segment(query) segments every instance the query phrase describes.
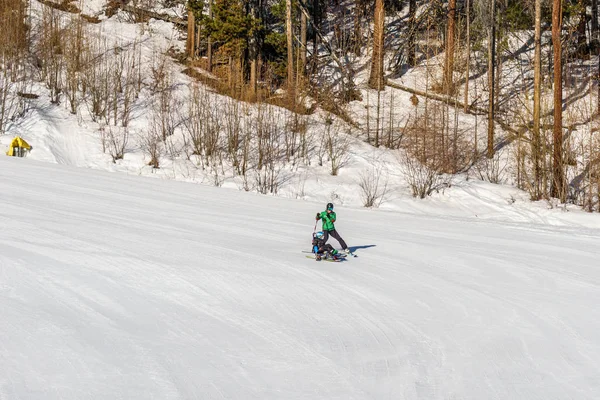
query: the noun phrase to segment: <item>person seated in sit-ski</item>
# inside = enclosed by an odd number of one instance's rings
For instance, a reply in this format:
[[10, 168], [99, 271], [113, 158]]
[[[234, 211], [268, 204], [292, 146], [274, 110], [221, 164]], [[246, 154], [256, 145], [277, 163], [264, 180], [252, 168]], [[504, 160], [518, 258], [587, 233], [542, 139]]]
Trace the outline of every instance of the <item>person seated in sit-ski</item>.
[[318, 261], [322, 259], [323, 257], [327, 258], [336, 259], [340, 257], [338, 251], [330, 244], [326, 243], [326, 239], [324, 233], [320, 231], [313, 234], [312, 247], [313, 245], [313, 253], [315, 253], [315, 259]]

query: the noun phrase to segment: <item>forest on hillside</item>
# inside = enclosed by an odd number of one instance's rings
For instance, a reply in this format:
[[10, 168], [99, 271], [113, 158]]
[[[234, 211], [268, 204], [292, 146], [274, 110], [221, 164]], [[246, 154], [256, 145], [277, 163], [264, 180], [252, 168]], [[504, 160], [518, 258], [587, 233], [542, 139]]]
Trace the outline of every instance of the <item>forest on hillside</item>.
[[[105, 151], [118, 161], [129, 145], [128, 129], [133, 109], [143, 90], [152, 93], [152, 113], [148, 134], [139, 141], [152, 166], [159, 168], [162, 154], [172, 151], [166, 139], [181, 131], [188, 154], [213, 171], [217, 185], [226, 166], [249, 182], [243, 188], [275, 193], [280, 183], [280, 163], [293, 165], [311, 162], [330, 163], [332, 176], [343, 166], [346, 146], [342, 133], [358, 135], [373, 146], [402, 150], [407, 179], [416, 197], [428, 196], [447, 177], [477, 168], [480, 178], [497, 184], [503, 148], [511, 147], [512, 183], [529, 193], [531, 200], [552, 199], [580, 205], [589, 211], [600, 211], [600, 143], [597, 139], [600, 87], [598, 0], [407, 0], [162, 0], [108, 1], [95, 16], [83, 13], [83, 1], [29, 0], [45, 6], [35, 19], [31, 17], [31, 2], [23, 0], [4, 0], [0, 6], [0, 68], [0, 132], [4, 132], [9, 121], [24, 114], [33, 81], [44, 82], [52, 102], [65, 104], [74, 115], [82, 108], [100, 124]], [[94, 26], [115, 15], [127, 15], [131, 22], [141, 24], [153, 17], [176, 24], [186, 45], [154, 56], [149, 67], [142, 61], [141, 40], [120, 47], [93, 33]], [[168, 60], [177, 60], [185, 73], [233, 100], [218, 114], [210, 107], [210, 95], [200, 86], [194, 86], [183, 100], [173, 95], [173, 77], [168, 71]], [[394, 100], [381, 102], [392, 87], [411, 93], [410, 118], [395, 121], [390, 115]], [[367, 124], [355, 122], [346, 107], [353, 102], [369, 102]], [[308, 135], [309, 116], [318, 108], [329, 113], [320, 119], [325, 134]], [[486, 123], [484, 132], [474, 132], [460, 122], [469, 115]], [[399, 84], [397, 80], [418, 69], [420, 78], [410, 85]], [[280, 115], [266, 104], [281, 106], [290, 112]], [[378, 176], [365, 177], [365, 185]], [[186, 109], [183, 117], [175, 109]], [[257, 105], [251, 113], [247, 104]], [[375, 93], [367, 100], [364, 93]]]

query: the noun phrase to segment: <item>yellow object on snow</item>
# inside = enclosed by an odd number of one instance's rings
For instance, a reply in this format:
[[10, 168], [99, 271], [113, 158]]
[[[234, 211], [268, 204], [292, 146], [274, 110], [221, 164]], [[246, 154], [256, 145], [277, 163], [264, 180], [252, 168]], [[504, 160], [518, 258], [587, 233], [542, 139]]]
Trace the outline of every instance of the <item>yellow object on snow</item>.
[[9, 156], [15, 156], [22, 157], [26, 154], [24, 153], [32, 148], [25, 140], [18, 136], [16, 136], [12, 141], [9, 147], [9, 150], [5, 153]]

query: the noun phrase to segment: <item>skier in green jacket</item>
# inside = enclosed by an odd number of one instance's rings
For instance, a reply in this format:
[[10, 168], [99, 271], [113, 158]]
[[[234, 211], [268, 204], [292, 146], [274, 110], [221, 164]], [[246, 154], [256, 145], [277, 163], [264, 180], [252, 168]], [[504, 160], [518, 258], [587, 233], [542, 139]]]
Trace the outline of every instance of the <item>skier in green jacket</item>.
[[324, 234], [324, 241], [326, 242], [330, 235], [338, 241], [345, 253], [351, 253], [348, 247], [335, 228], [334, 223], [336, 220], [336, 214], [333, 210], [333, 203], [328, 203], [326, 207], [326, 211], [321, 212], [316, 214], [316, 220], [322, 220], [322, 230]]

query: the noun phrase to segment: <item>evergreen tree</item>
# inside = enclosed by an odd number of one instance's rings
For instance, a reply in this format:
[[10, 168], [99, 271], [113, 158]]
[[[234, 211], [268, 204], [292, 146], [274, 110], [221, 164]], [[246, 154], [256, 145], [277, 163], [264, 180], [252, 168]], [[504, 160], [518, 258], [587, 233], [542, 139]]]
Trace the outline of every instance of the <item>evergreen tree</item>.
[[248, 37], [251, 33], [253, 18], [247, 15], [243, 2], [239, 0], [215, 0], [213, 6], [213, 16], [207, 20], [206, 26], [209, 35], [212, 37], [215, 44], [223, 52], [229, 55], [238, 56], [245, 50]]

